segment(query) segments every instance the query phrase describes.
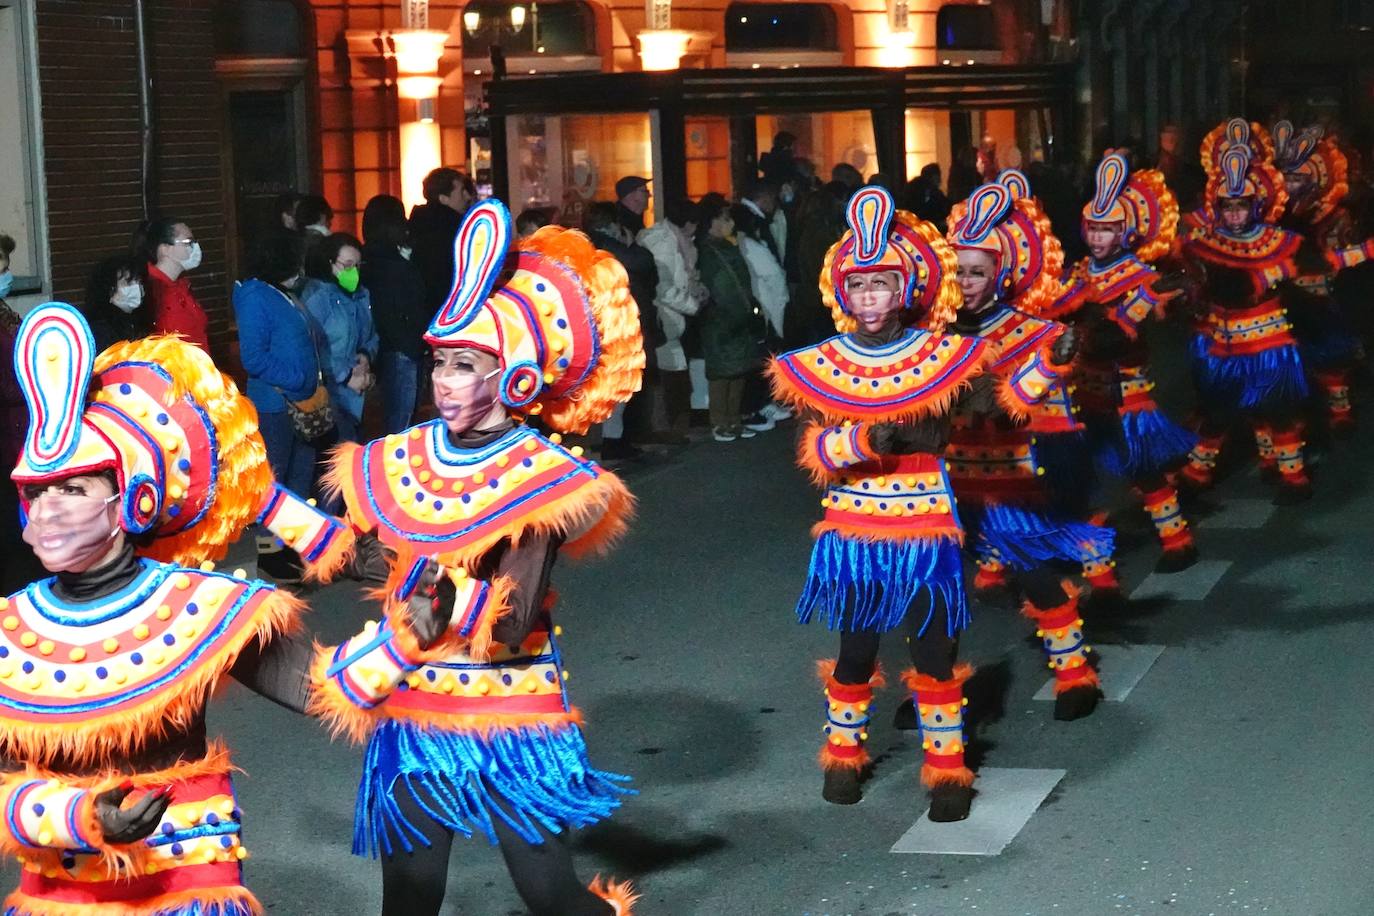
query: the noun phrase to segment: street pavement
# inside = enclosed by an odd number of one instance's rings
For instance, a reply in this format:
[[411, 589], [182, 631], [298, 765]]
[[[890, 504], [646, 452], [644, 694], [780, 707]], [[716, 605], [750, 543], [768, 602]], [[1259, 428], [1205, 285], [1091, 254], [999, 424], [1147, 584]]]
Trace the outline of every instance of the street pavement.
[[[1112, 646], [1163, 646], [1163, 651], [1121, 702], [1103, 703], [1086, 721], [1055, 723], [1049, 703], [1033, 700], [1048, 674], [1027, 622], [1008, 604], [977, 605], [962, 654], [981, 669], [970, 688], [975, 758], [985, 768], [1065, 770], [1064, 777], [999, 855], [991, 856], [890, 853], [923, 811], [918, 738], [890, 727], [900, 689], [880, 691], [869, 746], [878, 763], [861, 804], [840, 808], [821, 801], [817, 757], [824, 714], [813, 662], [834, 653], [836, 639], [821, 626], [798, 627], [791, 609], [806, 568], [819, 495], [793, 466], [789, 427], [735, 444], [702, 443], [626, 475], [641, 504], [632, 532], [611, 557], [555, 569], [571, 694], [584, 713], [593, 763], [632, 776], [639, 791], [609, 822], [577, 834], [574, 848], [585, 879], [599, 872], [634, 880], [643, 893], [639, 916], [734, 916], [738, 914], [947, 914], [1092, 916], [1142, 913], [1355, 915], [1374, 913], [1374, 840], [1370, 653], [1374, 500], [1368, 470], [1374, 450], [1374, 417], [1367, 400], [1361, 434], [1323, 456], [1310, 505], [1269, 510], [1269, 491], [1247, 470], [1232, 474], [1195, 514], [1202, 557], [1225, 564], [1211, 589], [1193, 601], [1168, 597], [1168, 588], [1086, 623], [1109, 679]], [[216, 701], [210, 723], [234, 748], [246, 825], [247, 880], [273, 914], [376, 914], [380, 898], [380, 868], [348, 853], [360, 750], [328, 739], [323, 729], [233, 685]], [[495, 850], [477, 839], [455, 844], [445, 913], [496, 916], [523, 912]], [[325, 642], [355, 631], [369, 610], [354, 586], [340, 584], [310, 594], [311, 625]], [[1157, 555], [1147, 518], [1116, 493], [1127, 591], [1144, 581]], [[894, 638], [882, 653], [890, 676], [905, 667], [904, 647]]]

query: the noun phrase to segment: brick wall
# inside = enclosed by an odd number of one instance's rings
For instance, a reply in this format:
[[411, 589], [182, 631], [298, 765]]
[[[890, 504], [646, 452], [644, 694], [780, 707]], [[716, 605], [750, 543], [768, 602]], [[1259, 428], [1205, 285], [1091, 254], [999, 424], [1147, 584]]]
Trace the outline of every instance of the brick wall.
[[[138, 69], [133, 0], [37, 0], [38, 57], [48, 218], [54, 298], [80, 303], [89, 269], [101, 257], [126, 247], [141, 217]], [[150, 206], [187, 222], [204, 249], [204, 264], [191, 275], [195, 292], [211, 317], [211, 338], [218, 357], [232, 353], [225, 265], [225, 207], [220, 96], [214, 73], [211, 0], [145, 0], [145, 12], [153, 86], [154, 152]]]

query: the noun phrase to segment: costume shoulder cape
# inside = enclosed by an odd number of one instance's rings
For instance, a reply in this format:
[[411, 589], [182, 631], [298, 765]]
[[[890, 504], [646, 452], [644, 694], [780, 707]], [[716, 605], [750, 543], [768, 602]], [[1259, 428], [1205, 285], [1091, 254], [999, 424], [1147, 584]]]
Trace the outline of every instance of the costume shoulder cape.
[[0, 602], [0, 753], [20, 759], [49, 759], [58, 754], [65, 761], [95, 763], [115, 759], [172, 730], [182, 728], [200, 714], [209, 691], [248, 643], [291, 627], [301, 610], [300, 602], [267, 584], [143, 559], [142, 570], [131, 584], [95, 602], [68, 603], [53, 593], [51, 579], [35, 583]]
[[1304, 239], [1300, 234], [1272, 225], [1266, 225], [1250, 237], [1238, 238], [1214, 231], [1209, 227], [1192, 232], [1184, 246], [1187, 253], [1206, 262], [1239, 269], [1255, 271], [1291, 260], [1296, 254]]
[[1110, 303], [1142, 286], [1150, 286], [1158, 276], [1157, 271], [1134, 255], [1128, 254], [1111, 264], [1101, 266], [1088, 263], [1085, 269], [1085, 276], [1092, 289], [1093, 298], [1100, 303]]
[[618, 478], [579, 456], [581, 449], [567, 449], [527, 427], [517, 427], [489, 445], [475, 449], [456, 449], [449, 443], [442, 420], [433, 420], [401, 433], [361, 445], [350, 443], [340, 447], [333, 456], [326, 484], [342, 493], [350, 522], [361, 531], [375, 532], [382, 543], [398, 553], [397, 567], [407, 571], [416, 557], [433, 557], [442, 565], [469, 568], [503, 538], [519, 541], [527, 532], [557, 534], [574, 554], [606, 545], [624, 531], [633, 507], [633, 498]]
[[818, 412], [829, 424], [851, 419], [875, 422], [917, 419], [945, 412], [960, 391], [987, 368], [995, 354], [992, 345], [978, 338], [910, 329], [895, 341], [872, 349], [856, 342], [850, 334], [842, 334], [818, 344], [773, 358], [768, 371], [775, 396], [793, 406]]

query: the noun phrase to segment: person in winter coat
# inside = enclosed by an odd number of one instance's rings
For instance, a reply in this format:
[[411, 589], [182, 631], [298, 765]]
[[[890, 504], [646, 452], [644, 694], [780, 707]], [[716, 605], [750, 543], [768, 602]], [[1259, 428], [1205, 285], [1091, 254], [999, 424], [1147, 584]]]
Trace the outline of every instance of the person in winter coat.
[[147, 264], [148, 289], [148, 307], [152, 316], [152, 334], [177, 333], [209, 353], [208, 317], [192, 291], [187, 273], [196, 269], [202, 262], [202, 249], [187, 224], [172, 216], [146, 221], [135, 234], [135, 249]]
[[[602, 458], [606, 460], [633, 459], [641, 454], [635, 443], [648, 441], [653, 435], [652, 422], [652, 380], [656, 378], [655, 356], [657, 347], [664, 341], [653, 303], [658, 282], [657, 271], [653, 255], [635, 242], [634, 237], [618, 222], [616, 205], [606, 202], [596, 202], [587, 207], [585, 229], [593, 244], [613, 255], [626, 270], [632, 295], [638, 306], [646, 354], [645, 384], [624, 407], [623, 418], [615, 417], [603, 424]], [[617, 430], [617, 418], [622, 420]]]
[[322, 332], [297, 295], [303, 282], [300, 240], [286, 235], [264, 240], [254, 253], [254, 276], [235, 285], [232, 297], [240, 343], [241, 362], [247, 374], [246, 393], [257, 409], [269, 462], [279, 482], [292, 491], [304, 495], [312, 491], [316, 449], [296, 432], [287, 412], [286, 401], [299, 402], [309, 400], [322, 380]]
[[148, 305], [144, 301], [144, 265], [141, 260], [124, 253], [118, 253], [105, 258], [96, 264], [88, 280], [85, 302], [82, 311], [94, 336], [96, 351], [100, 352], [119, 341], [135, 341], [151, 334], [152, 320]]
[[363, 213], [364, 246], [361, 279], [370, 296], [373, 316], [379, 339], [376, 367], [383, 412], [383, 433], [390, 435], [410, 427], [417, 402], [422, 363], [425, 353], [423, 336], [433, 311], [428, 308], [424, 280], [412, 259], [403, 204], [399, 199], [388, 195], [377, 195], [368, 202]]
[[691, 405], [691, 385], [686, 354], [681, 341], [689, 321], [697, 313], [708, 296], [697, 269], [697, 253], [693, 238], [697, 230], [695, 206], [685, 198], [669, 202], [665, 218], [639, 234], [637, 243], [653, 255], [659, 279], [653, 301], [664, 340], [655, 353], [671, 433], [681, 439], [688, 429]]
[[410, 216], [410, 243], [413, 247], [413, 259], [424, 280], [427, 298], [426, 305], [430, 315], [437, 311], [449, 293], [452, 285], [454, 267], [453, 244], [463, 217], [476, 198], [475, 186], [470, 177], [455, 169], [442, 167], [427, 173], [423, 183], [423, 191], [426, 203], [415, 207]]
[[[782, 347], [785, 318], [791, 297], [784, 267], [773, 251], [771, 222], [759, 212], [757, 205], [741, 201], [732, 210], [739, 250], [748, 268], [753, 297], [765, 318], [767, 348], [779, 351]], [[776, 422], [790, 418], [792, 412], [772, 401], [760, 375], [747, 385], [744, 397], [744, 408], [749, 415], [743, 421], [745, 426], [757, 432], [772, 429]]]
[[333, 233], [318, 245], [307, 263], [307, 279], [302, 288], [302, 302], [324, 332], [327, 346], [323, 359], [324, 381], [334, 410], [340, 441], [358, 441], [366, 394], [374, 380], [372, 367], [378, 351], [378, 336], [374, 326], [368, 290], [361, 282], [362, 242], [347, 233]]
[[734, 239], [734, 221], [729, 203], [720, 194], [708, 194], [700, 200], [697, 224], [698, 268], [709, 297], [709, 305], [702, 311], [700, 333], [710, 391], [710, 409], [713, 439], [723, 443], [751, 437], [756, 433], [741, 424], [742, 404], [747, 378], [757, 375], [762, 365], [764, 326], [760, 311], [752, 296], [749, 269]]

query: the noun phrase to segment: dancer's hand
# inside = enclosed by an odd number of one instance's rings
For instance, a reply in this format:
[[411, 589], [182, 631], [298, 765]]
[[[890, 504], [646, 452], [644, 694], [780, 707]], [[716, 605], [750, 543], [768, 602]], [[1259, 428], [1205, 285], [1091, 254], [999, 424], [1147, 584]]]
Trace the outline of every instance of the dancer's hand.
[[128, 781], [95, 796], [93, 803], [94, 810], [105, 841], [112, 844], [129, 844], [145, 839], [157, 828], [172, 799], [172, 787], [168, 786], [148, 792], [127, 808], [122, 807], [123, 802], [133, 789], [132, 783]]
[[1069, 325], [1065, 330], [1054, 342], [1051, 348], [1050, 359], [1051, 364], [1057, 367], [1063, 367], [1072, 362], [1079, 349], [1079, 340], [1077, 328]]
[[422, 649], [427, 649], [440, 639], [448, 628], [456, 598], [456, 588], [442, 566], [429, 559], [407, 606], [407, 621]]
[[872, 424], [868, 430], [868, 439], [870, 448], [877, 454], [890, 454], [894, 446], [897, 434], [897, 424], [889, 422], [885, 423]]

